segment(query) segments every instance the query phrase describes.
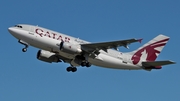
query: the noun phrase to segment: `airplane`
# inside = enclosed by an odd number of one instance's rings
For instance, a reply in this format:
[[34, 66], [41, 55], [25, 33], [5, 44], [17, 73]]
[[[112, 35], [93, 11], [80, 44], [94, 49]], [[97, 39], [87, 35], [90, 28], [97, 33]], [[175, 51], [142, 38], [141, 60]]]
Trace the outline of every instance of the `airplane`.
[[77, 67], [89, 67], [92, 65], [108, 68], [114, 69], [133, 70], [145, 70], [150, 71], [153, 69], [161, 69], [163, 65], [174, 64], [175, 64], [175, 62], [168, 60], [159, 61], [155, 61], [158, 56], [170, 38], [170, 37], [161, 34], [157, 36], [139, 48], [131, 52], [126, 52], [124, 53], [119, 51], [118, 48], [121, 47], [129, 48], [128, 45], [132, 43], [139, 42], [141, 43], [142, 39], [137, 39], [133, 38], [131, 39], [121, 40], [106, 42], [102, 42], [92, 43], [87, 41], [54, 31], [38, 26], [31, 25], [25, 24], [18, 24], [16, 25], [8, 28], [8, 30], [14, 37], [18, 39], [18, 42], [24, 45], [25, 47], [21, 51], [26, 52], [28, 47], [31, 46], [41, 49], [37, 52], [37, 59], [45, 62], [52, 63], [56, 63], [61, 62], [68, 63], [71, 65], [70, 66], [66, 68], [67, 72], [75, 72], [77, 71]]

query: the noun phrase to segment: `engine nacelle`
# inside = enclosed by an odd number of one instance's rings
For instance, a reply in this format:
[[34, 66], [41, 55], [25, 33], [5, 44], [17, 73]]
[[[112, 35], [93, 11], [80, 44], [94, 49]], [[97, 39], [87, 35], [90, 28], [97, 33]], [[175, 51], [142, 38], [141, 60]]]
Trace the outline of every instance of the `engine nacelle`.
[[60, 46], [60, 50], [67, 53], [74, 54], [78, 54], [82, 52], [80, 45], [70, 44], [72, 43], [66, 42], [61, 42]]
[[50, 63], [55, 62], [59, 62], [59, 58], [57, 57], [56, 57], [55, 53], [54, 53], [47, 51], [43, 50], [39, 50], [37, 54], [37, 59], [42, 61]]

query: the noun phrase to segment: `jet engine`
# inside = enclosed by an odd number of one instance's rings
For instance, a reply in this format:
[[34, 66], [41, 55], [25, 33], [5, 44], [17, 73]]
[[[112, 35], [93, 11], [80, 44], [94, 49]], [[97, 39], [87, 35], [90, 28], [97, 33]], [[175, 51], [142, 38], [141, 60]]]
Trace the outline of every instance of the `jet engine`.
[[67, 53], [72, 54], [80, 54], [82, 51], [80, 45], [76, 45], [68, 42], [61, 42], [60, 45], [60, 50]]
[[56, 54], [48, 51], [43, 50], [39, 50], [37, 54], [37, 59], [42, 61], [50, 63], [55, 62], [59, 62], [59, 58], [55, 55]]

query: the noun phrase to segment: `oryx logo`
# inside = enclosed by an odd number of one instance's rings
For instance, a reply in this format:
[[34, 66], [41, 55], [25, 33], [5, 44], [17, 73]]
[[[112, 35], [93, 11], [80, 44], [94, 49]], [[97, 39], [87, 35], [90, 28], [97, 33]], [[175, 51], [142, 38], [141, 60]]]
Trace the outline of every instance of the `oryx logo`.
[[[135, 63], [135, 65], [139, 63], [140, 60], [149, 61], [154, 61], [160, 53], [163, 48], [169, 39], [170, 38], [165, 38], [167, 39], [159, 40], [161, 41], [153, 40], [148, 43], [147, 42], [147, 46], [145, 43], [145, 46], [136, 51], [134, 55], [133, 55], [131, 59], [133, 63], [134, 65]], [[157, 42], [154, 42], [155, 41]]]

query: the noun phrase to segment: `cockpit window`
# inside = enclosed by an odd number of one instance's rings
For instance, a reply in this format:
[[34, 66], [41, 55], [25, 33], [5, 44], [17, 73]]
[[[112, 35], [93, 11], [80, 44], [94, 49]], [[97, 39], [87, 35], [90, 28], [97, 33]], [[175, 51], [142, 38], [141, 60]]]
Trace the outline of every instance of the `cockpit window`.
[[15, 25], [15, 27], [21, 28], [23, 27], [19, 25]]

